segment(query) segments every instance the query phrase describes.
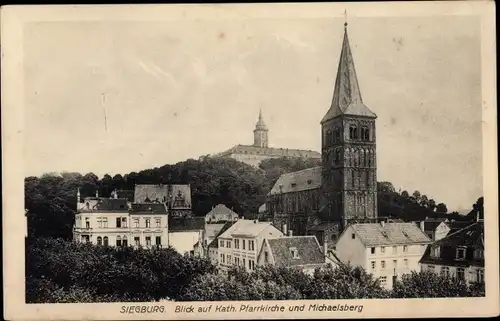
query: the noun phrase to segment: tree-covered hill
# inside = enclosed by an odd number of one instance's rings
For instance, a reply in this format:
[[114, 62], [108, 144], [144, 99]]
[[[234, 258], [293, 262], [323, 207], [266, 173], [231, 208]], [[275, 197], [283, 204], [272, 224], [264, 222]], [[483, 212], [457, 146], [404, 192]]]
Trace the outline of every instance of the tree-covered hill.
[[[113, 190], [133, 190], [136, 184], [191, 184], [193, 215], [205, 215], [214, 206], [221, 203], [231, 208], [240, 215], [251, 217], [257, 213], [259, 206], [265, 202], [267, 193], [281, 174], [300, 170], [321, 165], [319, 160], [286, 159], [270, 159], [262, 162], [258, 169], [233, 159], [202, 157], [198, 160], [190, 159], [174, 164], [121, 175], [104, 175], [101, 179], [93, 173], [82, 174], [78, 173], [45, 174], [40, 177], [25, 177], [25, 206], [28, 211], [28, 228], [31, 235], [35, 236], [71, 238], [76, 206], [76, 192], [79, 187], [82, 196], [94, 196], [97, 190], [100, 196], [109, 197]], [[482, 201], [477, 203], [468, 217], [447, 211], [446, 205], [416, 191], [411, 196], [407, 191], [397, 192], [390, 182], [379, 182], [378, 208], [379, 216], [390, 216], [407, 220], [421, 220], [427, 217], [447, 217], [451, 219], [470, 219], [475, 211], [482, 207]]]

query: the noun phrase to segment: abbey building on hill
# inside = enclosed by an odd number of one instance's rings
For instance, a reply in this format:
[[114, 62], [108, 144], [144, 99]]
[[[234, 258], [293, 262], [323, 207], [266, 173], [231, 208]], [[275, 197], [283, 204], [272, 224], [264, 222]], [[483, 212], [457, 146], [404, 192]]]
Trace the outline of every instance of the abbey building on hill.
[[327, 241], [334, 243], [348, 224], [359, 222], [377, 222], [376, 131], [375, 124], [377, 116], [364, 103], [358, 82], [347, 31], [346, 24], [331, 105], [321, 122], [321, 139], [322, 143], [321, 166], [282, 175], [278, 180], [268, 195], [266, 206], [275, 225], [283, 230], [290, 229], [297, 235], [316, 235], [320, 243]]
[[292, 158], [315, 159], [321, 159], [321, 154], [315, 151], [294, 149], [269, 147], [269, 141], [268, 134], [269, 130], [263, 119], [262, 113], [260, 110], [258, 121], [254, 130], [254, 145], [243, 145], [239, 144], [223, 152], [214, 155], [213, 157], [217, 157], [232, 158], [256, 167], [258, 167], [261, 161], [265, 159], [287, 157]]

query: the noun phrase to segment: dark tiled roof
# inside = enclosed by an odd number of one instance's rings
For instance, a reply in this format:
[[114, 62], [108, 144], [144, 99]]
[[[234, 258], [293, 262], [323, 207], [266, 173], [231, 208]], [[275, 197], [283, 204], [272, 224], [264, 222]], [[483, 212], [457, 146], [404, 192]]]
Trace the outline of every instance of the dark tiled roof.
[[[292, 266], [312, 264], [320, 264], [325, 263], [325, 256], [320, 246], [317, 241], [316, 237], [312, 236], [293, 236], [291, 237], [285, 237], [266, 239], [267, 244], [268, 244], [275, 262], [275, 265], [282, 266]], [[290, 248], [295, 248], [298, 254], [298, 258], [294, 259]]]
[[458, 231], [476, 222], [466, 221], [447, 221], [449, 222], [445, 222], [448, 226], [450, 228], [450, 232], [447, 234], [449, 235]]
[[147, 213], [158, 214], [168, 214], [168, 210], [165, 204], [151, 203], [132, 203], [131, 205], [131, 209], [130, 213], [133, 214], [143, 214]]
[[332, 229], [336, 227], [336, 223], [329, 222], [325, 222], [318, 225], [313, 226], [310, 228], [308, 229], [311, 231], [323, 231]]
[[[474, 249], [480, 249], [484, 250], [484, 222], [476, 222], [456, 232], [451, 232], [445, 237], [428, 246], [419, 263], [440, 265], [465, 267], [473, 265], [476, 266], [484, 266], [484, 259], [480, 259], [474, 258]], [[466, 247], [466, 260], [460, 260], [456, 259], [456, 249], [459, 247]], [[431, 255], [431, 249], [437, 246], [441, 247], [439, 257], [435, 257]]]
[[205, 221], [204, 217], [188, 217], [186, 218], [169, 218], [169, 225], [168, 230], [173, 232], [178, 231], [176, 232], [187, 231], [195, 231], [202, 230], [204, 229]]
[[377, 223], [368, 223], [364, 224], [356, 224], [350, 225], [366, 247], [386, 245], [401, 245], [419, 243], [430, 243], [430, 240], [424, 232], [414, 223], [385, 223], [384, 225]]
[[321, 174], [322, 170], [321, 166], [317, 166], [319, 167], [315, 167], [291, 173], [286, 173], [280, 176], [269, 193], [269, 195], [284, 193], [294, 192], [321, 188]]
[[426, 221], [428, 220], [422, 222], [424, 222], [424, 230], [427, 231], [435, 231], [436, 229], [444, 220], [440, 221], [433, 220], [431, 221]]
[[219, 204], [213, 208], [205, 217], [206, 221], [209, 222], [213, 222], [213, 223], [221, 221], [227, 221], [235, 219], [238, 219], [238, 214], [233, 211], [224, 205], [223, 204]]
[[228, 222], [227, 221], [216, 235], [213, 240], [209, 243], [208, 247], [213, 248], [218, 248], [218, 237], [231, 227], [235, 222], [229, 221]]
[[242, 145], [240, 144], [233, 147], [228, 150], [218, 154], [214, 155], [214, 157], [221, 157], [228, 156], [234, 154], [242, 154], [259, 155], [273, 157], [285, 157], [308, 158], [314, 158], [318, 159], [321, 158], [321, 154], [317, 151], [296, 149], [279, 148], [267, 147], [262, 147], [250, 145]]
[[113, 198], [97, 198], [93, 197], [91, 198], [87, 198], [84, 200], [97, 200], [97, 204], [89, 209], [82, 209], [81, 212], [102, 212], [106, 211], [121, 212], [128, 212], [129, 209], [127, 199]]

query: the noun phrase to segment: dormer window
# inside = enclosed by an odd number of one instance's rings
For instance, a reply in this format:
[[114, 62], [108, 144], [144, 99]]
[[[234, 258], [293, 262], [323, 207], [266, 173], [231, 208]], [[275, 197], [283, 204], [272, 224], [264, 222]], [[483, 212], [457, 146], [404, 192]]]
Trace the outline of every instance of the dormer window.
[[296, 183], [292, 183], [291, 186], [292, 188], [296, 187]]
[[485, 259], [484, 258], [484, 253], [483, 249], [476, 249], [474, 252], [474, 259], [479, 260]]
[[436, 258], [440, 257], [440, 247], [438, 246], [433, 246], [431, 249], [431, 255], [432, 257], [436, 257]]
[[298, 251], [296, 247], [292, 247], [289, 249], [293, 259], [297, 259], [299, 258]]
[[466, 248], [462, 247], [460, 247], [456, 249], [456, 259], [459, 260], [465, 260], [466, 256]]
[[308, 180], [307, 183], [308, 184], [312, 184], [312, 180]]

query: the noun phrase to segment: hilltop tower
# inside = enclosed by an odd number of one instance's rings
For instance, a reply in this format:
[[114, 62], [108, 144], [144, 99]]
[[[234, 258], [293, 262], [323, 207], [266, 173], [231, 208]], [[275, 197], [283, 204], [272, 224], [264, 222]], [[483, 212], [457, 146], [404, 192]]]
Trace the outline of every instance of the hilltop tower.
[[260, 109], [259, 114], [259, 116], [258, 121], [254, 130], [254, 146], [263, 148], [267, 148], [268, 146], [268, 131], [269, 131], [263, 119], [262, 115], [262, 111]]
[[331, 106], [321, 122], [322, 138], [322, 154], [321, 193], [323, 201], [323, 219], [338, 223], [338, 231], [334, 234], [340, 233], [350, 221], [369, 221], [377, 218], [376, 140], [375, 121], [377, 117], [363, 102], [358, 82], [347, 32], [347, 23], [344, 23], [344, 35]]

